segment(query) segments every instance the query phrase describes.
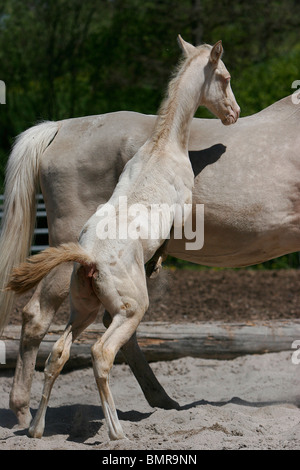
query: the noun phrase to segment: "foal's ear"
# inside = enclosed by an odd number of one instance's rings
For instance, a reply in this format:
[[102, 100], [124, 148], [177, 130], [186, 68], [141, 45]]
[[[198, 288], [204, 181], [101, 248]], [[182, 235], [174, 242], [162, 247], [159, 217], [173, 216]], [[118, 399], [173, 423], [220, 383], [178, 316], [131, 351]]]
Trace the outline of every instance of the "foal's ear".
[[215, 64], [217, 64], [221, 57], [223, 53], [222, 41], [220, 39], [213, 47], [210, 54], [210, 61]]
[[179, 34], [177, 39], [179, 45], [186, 57], [187, 57], [195, 53], [196, 49], [193, 45], [183, 40], [181, 36]]

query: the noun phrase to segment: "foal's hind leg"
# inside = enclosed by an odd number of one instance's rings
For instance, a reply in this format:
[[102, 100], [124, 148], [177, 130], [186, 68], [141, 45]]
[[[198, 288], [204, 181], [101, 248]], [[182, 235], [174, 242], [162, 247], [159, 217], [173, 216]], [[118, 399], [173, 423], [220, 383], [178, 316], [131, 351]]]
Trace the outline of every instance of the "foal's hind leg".
[[37, 412], [29, 428], [29, 436], [37, 438], [41, 438], [43, 434], [45, 425], [45, 416], [51, 391], [55, 381], [69, 358], [71, 346], [73, 342], [85, 328], [95, 320], [98, 312], [98, 307], [94, 311], [83, 317], [79, 314], [77, 318], [77, 312], [72, 311], [70, 321], [69, 321], [63, 334], [54, 345], [52, 351], [47, 360], [44, 371], [44, 384], [41, 401]]
[[65, 264], [52, 271], [49, 275], [45, 277], [38, 286], [33, 296], [23, 310], [23, 318], [22, 329], [19, 352], [12, 389], [10, 395], [10, 407], [16, 414], [20, 426], [26, 428], [30, 425], [31, 415], [29, 407], [30, 395], [33, 374], [37, 355], [40, 343], [47, 332], [55, 313], [68, 294], [72, 265]]
[[47, 360], [44, 371], [44, 376], [45, 376], [42, 396], [38, 410], [29, 428], [29, 435], [32, 437], [39, 438], [43, 435], [45, 424], [45, 416], [51, 390], [55, 380], [58, 376], [69, 356], [69, 353], [73, 339], [72, 330], [72, 325], [68, 324], [63, 334], [55, 344], [50, 355]]
[[[121, 348], [127, 363], [130, 367], [140, 386], [149, 405], [153, 407], [157, 407], [165, 409], [179, 409], [180, 405], [168, 395], [162, 386], [158, 381], [139, 346], [137, 340], [136, 333], [135, 331], [131, 337]], [[103, 318], [103, 322], [106, 328], [108, 328], [111, 322], [111, 315], [105, 310]]]
[[128, 314], [123, 311], [119, 311], [114, 317], [110, 325], [101, 338], [92, 346], [92, 354], [94, 373], [100, 396], [103, 411], [107, 424], [110, 439], [114, 440], [121, 439], [125, 437], [124, 433], [118, 418], [112, 394], [111, 393], [108, 380], [110, 371], [112, 367], [115, 357], [120, 348], [127, 342], [135, 331], [142, 317], [144, 312], [137, 312]]

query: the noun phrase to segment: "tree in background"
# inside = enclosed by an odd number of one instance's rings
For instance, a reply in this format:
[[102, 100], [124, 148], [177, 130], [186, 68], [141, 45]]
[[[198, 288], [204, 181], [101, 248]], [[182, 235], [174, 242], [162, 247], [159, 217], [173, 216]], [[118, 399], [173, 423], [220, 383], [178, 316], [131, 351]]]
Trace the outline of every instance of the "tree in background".
[[[291, 86], [294, 80], [300, 79], [300, 3], [296, 0], [251, 0], [221, 0], [154, 0], [2, 0], [0, 7], [0, 79], [6, 83], [6, 105], [0, 105], [0, 181], [3, 188], [4, 171], [11, 144], [15, 136], [40, 120], [55, 120], [92, 114], [99, 114], [123, 109], [154, 114], [158, 108], [172, 69], [176, 64], [180, 53], [175, 39], [179, 33], [187, 40], [194, 43], [223, 41], [226, 63], [231, 71], [233, 88], [244, 115], [255, 113], [281, 98], [292, 93]], [[197, 117], [212, 117], [208, 111], [200, 108], [197, 113]]]
[[[225, 50], [226, 62], [232, 71], [234, 88], [244, 114], [253, 113], [291, 92], [291, 83], [300, 77], [300, 45], [299, 32], [300, 4], [295, 0], [278, 1], [274, 0], [233, 1], [225, 0], [183, 0], [179, 3], [172, 0], [141, 1], [137, 0], [41, 0], [3, 0], [0, 9], [0, 79], [7, 83], [7, 105], [1, 107], [1, 147], [6, 150], [8, 141], [22, 130], [41, 119], [60, 119], [69, 117], [127, 109], [148, 113], [155, 113], [172, 69], [179, 55], [176, 39], [178, 33], [193, 43], [206, 42], [212, 43], [222, 38]], [[198, 115], [210, 116], [206, 111], [200, 110]]]

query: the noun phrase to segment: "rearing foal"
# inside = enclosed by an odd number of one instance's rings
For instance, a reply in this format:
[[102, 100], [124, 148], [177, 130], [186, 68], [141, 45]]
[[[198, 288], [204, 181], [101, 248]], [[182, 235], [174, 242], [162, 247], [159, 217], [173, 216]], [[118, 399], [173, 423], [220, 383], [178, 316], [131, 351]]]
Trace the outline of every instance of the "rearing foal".
[[[223, 48], [220, 40], [214, 46], [204, 45], [194, 47], [179, 36], [179, 42], [184, 54], [184, 58], [169, 86], [167, 96], [163, 102], [151, 136], [130, 161], [126, 165], [110, 200], [91, 217], [82, 229], [78, 243], [69, 243], [50, 248], [34, 256], [14, 270], [7, 288], [21, 293], [31, 288], [56, 266], [64, 262], [75, 262], [70, 285], [70, 318], [63, 334], [55, 344], [45, 366], [45, 377], [43, 393], [39, 408], [29, 429], [30, 436], [41, 437], [44, 431], [46, 410], [52, 387], [69, 356], [71, 344], [86, 327], [93, 322], [102, 303], [112, 320], [106, 332], [92, 347], [93, 368], [111, 440], [124, 437], [108, 382], [108, 376], [117, 352], [135, 332], [148, 306], [148, 297], [144, 265], [164, 242], [166, 235], [160, 229], [156, 238], [119, 236], [124, 215], [130, 221], [129, 209], [134, 203], [142, 204], [148, 208], [153, 204], [183, 207], [187, 203], [191, 203], [194, 176], [188, 155], [188, 142], [190, 126], [194, 114], [199, 105], [204, 105], [226, 124], [233, 124], [239, 116], [239, 108], [230, 87], [230, 76], [221, 59]], [[116, 228], [115, 237], [99, 237], [99, 223], [107, 208], [108, 221]], [[126, 196], [128, 210], [125, 215], [119, 206], [120, 197]], [[168, 232], [174, 222], [174, 213], [169, 221]]]

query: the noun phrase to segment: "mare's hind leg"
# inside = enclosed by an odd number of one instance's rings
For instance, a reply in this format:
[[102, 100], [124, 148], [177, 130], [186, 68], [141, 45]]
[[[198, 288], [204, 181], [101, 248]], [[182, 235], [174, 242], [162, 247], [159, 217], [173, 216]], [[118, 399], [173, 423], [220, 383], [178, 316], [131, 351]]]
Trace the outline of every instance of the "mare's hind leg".
[[21, 335], [19, 353], [17, 361], [13, 385], [10, 395], [10, 408], [15, 412], [20, 426], [26, 428], [30, 425], [31, 415], [29, 405], [32, 380], [38, 351], [40, 343], [47, 332], [55, 313], [69, 292], [70, 277], [72, 269], [72, 264], [65, 264], [54, 270], [41, 281], [36, 290], [33, 296], [23, 310], [22, 332]]
[[63, 334], [55, 344], [47, 360], [44, 372], [44, 386], [41, 401], [38, 410], [32, 423], [29, 429], [30, 436], [39, 438], [43, 435], [45, 424], [45, 417], [47, 406], [52, 388], [55, 381], [69, 357], [72, 343], [85, 328], [95, 320], [100, 307], [100, 301], [96, 296], [92, 288], [91, 281], [86, 275], [86, 269], [82, 266], [78, 265], [73, 271], [70, 289], [70, 308], [71, 312], [69, 321]]
[[[128, 341], [123, 345], [121, 349], [125, 357], [127, 363], [130, 367], [140, 386], [149, 405], [153, 407], [157, 407], [165, 409], [179, 409], [180, 405], [168, 395], [162, 386], [158, 381], [139, 346], [137, 340], [136, 333], [135, 331]], [[103, 318], [104, 327], [108, 328], [111, 322], [111, 315], [105, 310]]]

